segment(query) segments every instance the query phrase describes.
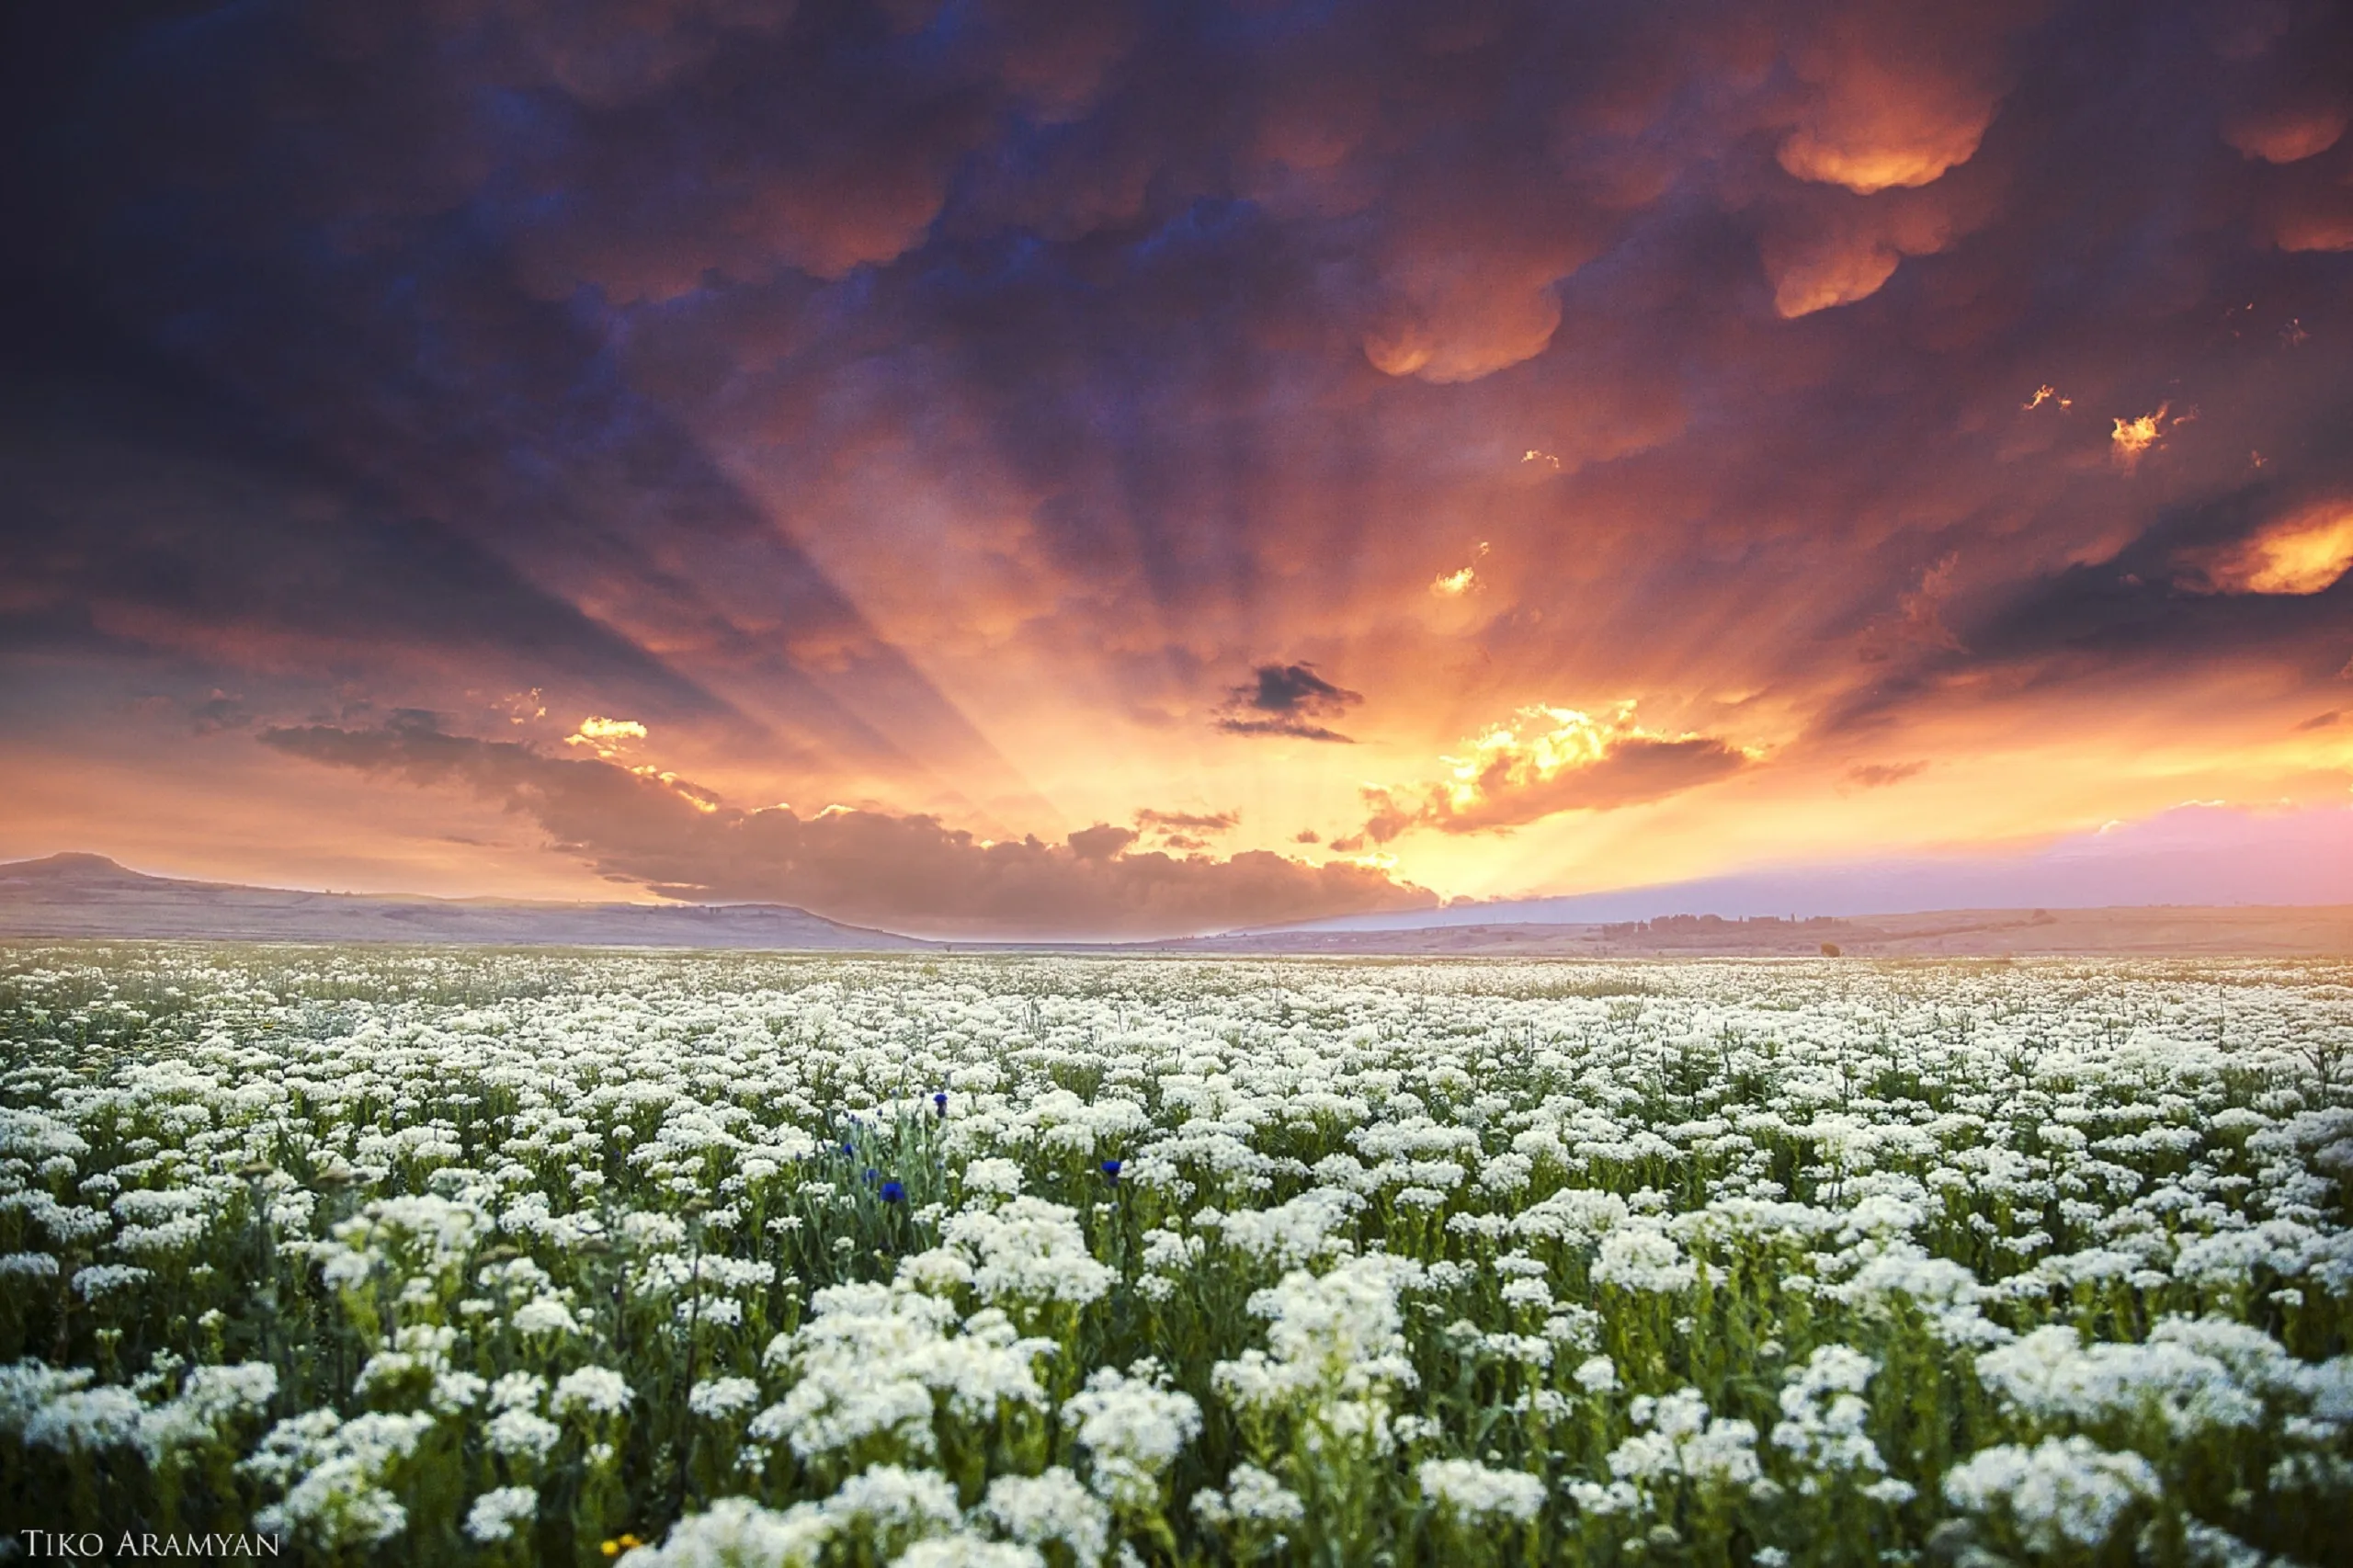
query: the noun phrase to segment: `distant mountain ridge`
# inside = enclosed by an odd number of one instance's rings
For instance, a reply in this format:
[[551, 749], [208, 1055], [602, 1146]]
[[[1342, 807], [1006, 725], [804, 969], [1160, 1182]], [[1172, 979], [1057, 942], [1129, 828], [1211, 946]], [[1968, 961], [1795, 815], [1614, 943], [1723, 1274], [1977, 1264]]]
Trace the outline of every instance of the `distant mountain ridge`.
[[255, 887], [144, 875], [97, 854], [75, 853], [0, 864], [0, 941], [73, 938], [421, 943], [833, 952], [1089, 952], [1113, 956], [1379, 959], [1679, 959], [1824, 956], [1826, 944], [1850, 958], [2075, 955], [2353, 957], [2353, 905], [2225, 907], [2148, 906], [2043, 910], [1983, 908], [1795, 920], [1682, 915], [1638, 921], [1503, 920], [1399, 929], [1347, 929], [1327, 926], [1119, 942], [935, 941], [846, 925], [784, 904], [647, 905], [348, 894]]
[[1621, 922], [1506, 922], [1371, 929], [1308, 928], [1236, 933], [1154, 945], [1159, 951], [1246, 957], [1317, 955], [1364, 958], [1612, 959], [1900, 958], [2143, 957], [2353, 958], [2353, 905], [2118, 906], [2086, 909], [1953, 909], [1851, 917], [1724, 919], [1711, 915]]
[[0, 865], [0, 937], [186, 938], [600, 946], [839, 951], [933, 950], [938, 944], [879, 930], [848, 926], [782, 904], [647, 905], [348, 894], [265, 888], [150, 876], [96, 854], [70, 853]]

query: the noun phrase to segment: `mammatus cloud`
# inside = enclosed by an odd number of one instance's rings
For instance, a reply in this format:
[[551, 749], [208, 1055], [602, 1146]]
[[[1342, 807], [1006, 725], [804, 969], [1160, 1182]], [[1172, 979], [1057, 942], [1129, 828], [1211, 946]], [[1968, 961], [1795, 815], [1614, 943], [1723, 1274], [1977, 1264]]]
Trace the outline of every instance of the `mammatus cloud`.
[[1432, 894], [1354, 863], [1311, 864], [1261, 850], [1222, 858], [1135, 851], [1136, 830], [1099, 824], [1053, 845], [1033, 837], [994, 843], [926, 816], [833, 807], [805, 818], [785, 806], [745, 812], [674, 776], [604, 761], [548, 756], [523, 744], [443, 733], [428, 715], [405, 714], [377, 729], [317, 724], [266, 729], [260, 742], [290, 756], [425, 786], [458, 786], [538, 821], [559, 849], [579, 856], [607, 875], [643, 884], [668, 897], [709, 902], [785, 902], [835, 919], [917, 934], [1013, 937], [1165, 936], [1433, 904]]
[[1279, 736], [1347, 744], [1353, 738], [1313, 721], [1338, 717], [1363, 701], [1362, 694], [1338, 687], [1319, 675], [1309, 663], [1257, 665], [1253, 683], [1229, 688], [1227, 701], [1217, 716], [1214, 727], [1226, 733], [1251, 736]]
[[1983, 210], [1934, 192], [1893, 192], [1866, 201], [1833, 193], [1791, 203], [1761, 237], [1759, 252], [1779, 317], [1793, 319], [1872, 297], [1890, 280], [1904, 257], [1936, 255], [1984, 218]]
[[1750, 763], [1749, 754], [1717, 736], [1659, 733], [1638, 725], [1631, 701], [1602, 719], [1576, 710], [1533, 705], [1472, 739], [1464, 756], [1446, 758], [1448, 777], [1424, 784], [1369, 787], [1362, 792], [1370, 812], [1359, 835], [1334, 843], [1340, 849], [1387, 843], [1417, 827], [1456, 834], [1512, 828], [1568, 810], [1605, 811], [1657, 800], [1727, 776]]
[[2024, 17], [2025, 6], [1989, 5], [1918, 11], [1867, 6], [1831, 15], [1813, 36], [1792, 49], [1792, 65], [1804, 88], [1795, 124], [1779, 146], [1780, 167], [1801, 179], [1836, 185], [1861, 195], [1927, 186], [1974, 156], [1995, 115], [2003, 83], [1998, 56], [2004, 34]]
[[2221, 129], [2223, 140], [2247, 158], [2275, 165], [2295, 164], [2330, 150], [2342, 139], [2353, 112], [2341, 85], [2334, 97], [2258, 103], [2241, 109], [2226, 118]]
[[1552, 284], [1584, 258], [1577, 251], [1506, 244], [1462, 248], [1450, 242], [1416, 246], [1388, 273], [1398, 295], [1381, 324], [1368, 332], [1362, 343], [1367, 359], [1384, 374], [1445, 385], [1475, 381], [1539, 355], [1549, 346], [1561, 320], [1563, 307]]

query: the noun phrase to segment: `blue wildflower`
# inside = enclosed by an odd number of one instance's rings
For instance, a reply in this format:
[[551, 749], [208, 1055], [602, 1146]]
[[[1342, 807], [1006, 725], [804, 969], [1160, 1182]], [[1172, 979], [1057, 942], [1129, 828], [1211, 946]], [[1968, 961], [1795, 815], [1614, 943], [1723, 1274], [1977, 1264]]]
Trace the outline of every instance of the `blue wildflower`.
[[1122, 1167], [1122, 1161], [1116, 1159], [1103, 1161], [1098, 1168], [1107, 1178], [1115, 1183], [1119, 1180]]
[[880, 1177], [879, 1170], [872, 1167], [867, 1167], [863, 1173], [863, 1179], [870, 1185], [876, 1182]]
[[894, 1204], [904, 1201], [905, 1195], [903, 1184], [895, 1179], [883, 1183], [880, 1190], [880, 1197], [884, 1203]]
[[938, 1116], [944, 1119], [947, 1111], [949, 1095], [944, 1089], [935, 1093], [932, 1097]]

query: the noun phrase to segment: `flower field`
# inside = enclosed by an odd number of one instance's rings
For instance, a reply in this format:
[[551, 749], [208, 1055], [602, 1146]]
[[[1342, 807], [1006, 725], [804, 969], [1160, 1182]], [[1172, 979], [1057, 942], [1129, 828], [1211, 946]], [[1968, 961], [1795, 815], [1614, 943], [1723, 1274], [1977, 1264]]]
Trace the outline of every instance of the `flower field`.
[[154, 945], [0, 949], [0, 1529], [276, 1532], [290, 1561], [396, 1563], [856, 1564], [1414, 1563], [2348, 1562], [2353, 1547], [2353, 964], [1715, 962], [1643, 965], [507, 954]]

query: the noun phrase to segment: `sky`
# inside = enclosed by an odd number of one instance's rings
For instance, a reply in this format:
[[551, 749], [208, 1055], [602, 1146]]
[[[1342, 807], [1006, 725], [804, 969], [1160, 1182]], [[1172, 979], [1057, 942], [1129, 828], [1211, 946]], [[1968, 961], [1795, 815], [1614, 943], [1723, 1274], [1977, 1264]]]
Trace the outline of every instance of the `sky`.
[[[2353, 899], [2353, 11], [2303, 1], [1920, 4], [946, 0], [132, 0], [9, 11], [0, 213], [0, 858], [91, 849], [153, 871], [288, 886], [546, 898], [766, 900], [918, 934], [1133, 937], [1876, 865], [1969, 865], [1978, 903]], [[2106, 835], [2105, 867], [2154, 844], [2142, 874], [2067, 881], [2068, 846]], [[2231, 846], [2291, 844], [2275, 889]]]

